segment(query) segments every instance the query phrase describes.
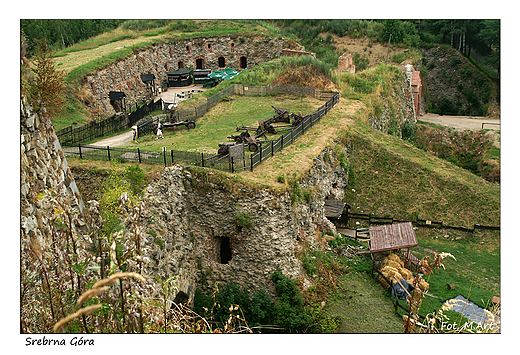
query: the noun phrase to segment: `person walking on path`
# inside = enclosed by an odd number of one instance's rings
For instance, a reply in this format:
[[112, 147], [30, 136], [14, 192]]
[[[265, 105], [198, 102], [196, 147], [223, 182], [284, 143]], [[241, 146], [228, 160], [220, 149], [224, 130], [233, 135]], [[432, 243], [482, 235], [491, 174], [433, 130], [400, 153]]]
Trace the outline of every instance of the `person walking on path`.
[[135, 144], [138, 144], [137, 139], [137, 131], [136, 127], [132, 127], [133, 135], [133, 140]]
[[162, 140], [163, 138], [164, 140], [164, 137], [162, 131], [162, 125], [158, 120], [157, 122], [157, 126], [156, 139], [157, 141], [160, 136]]

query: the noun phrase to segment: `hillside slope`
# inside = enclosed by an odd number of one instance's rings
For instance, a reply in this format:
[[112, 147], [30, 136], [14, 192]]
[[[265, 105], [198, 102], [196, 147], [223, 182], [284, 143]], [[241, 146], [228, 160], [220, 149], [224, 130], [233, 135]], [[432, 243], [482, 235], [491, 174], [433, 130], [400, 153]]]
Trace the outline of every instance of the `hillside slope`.
[[402, 219], [418, 217], [444, 222], [449, 225], [471, 227], [475, 223], [490, 225], [500, 225], [500, 187], [481, 178], [466, 170], [417, 148], [401, 139], [376, 131], [361, 123], [349, 127], [345, 134], [353, 141], [354, 149], [352, 168], [355, 178], [349, 181], [352, 189], [347, 191], [347, 200], [357, 209], [361, 209], [367, 213], [372, 212], [380, 216], [387, 215]]
[[425, 84], [428, 101], [428, 106], [422, 105], [431, 112], [440, 114], [459, 115], [494, 116], [499, 115], [499, 89], [496, 84], [482, 73], [459, 52], [449, 47], [441, 46], [424, 50], [422, 62], [420, 69], [422, 74], [426, 76]]

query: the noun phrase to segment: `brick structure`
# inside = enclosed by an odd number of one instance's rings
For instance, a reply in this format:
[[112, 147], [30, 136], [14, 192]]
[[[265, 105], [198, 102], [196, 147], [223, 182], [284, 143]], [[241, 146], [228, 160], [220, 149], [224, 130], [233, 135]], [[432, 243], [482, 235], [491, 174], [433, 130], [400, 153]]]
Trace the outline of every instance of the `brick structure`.
[[348, 72], [355, 73], [355, 65], [353, 65], [353, 61], [352, 56], [353, 55], [345, 53], [339, 57], [338, 60], [338, 71], [341, 72]]
[[419, 71], [414, 71], [412, 72], [411, 81], [411, 88], [413, 99], [415, 114], [415, 119], [417, 119], [417, 116], [420, 115], [422, 94], [422, 86], [421, 82], [420, 73]]

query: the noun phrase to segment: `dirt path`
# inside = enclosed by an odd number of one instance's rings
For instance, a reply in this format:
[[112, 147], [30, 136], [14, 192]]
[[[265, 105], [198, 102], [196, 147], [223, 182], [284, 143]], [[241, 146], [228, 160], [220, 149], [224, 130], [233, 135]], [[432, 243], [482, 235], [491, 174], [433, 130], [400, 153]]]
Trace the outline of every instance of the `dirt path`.
[[458, 116], [447, 116], [428, 113], [421, 116], [418, 120], [454, 128], [458, 130], [465, 130], [478, 131], [483, 129], [490, 130], [485, 134], [489, 136], [493, 143], [498, 148], [500, 148], [500, 131], [501, 127], [500, 123], [500, 119], [492, 119], [484, 117]]
[[[463, 130], [479, 130], [484, 129], [495, 130], [500, 131], [500, 119], [491, 119], [484, 117], [456, 116], [450, 116], [440, 115], [428, 113], [421, 116], [418, 120], [432, 123]], [[484, 122], [484, 128], [481, 127]]]
[[66, 74], [78, 66], [85, 64], [93, 60], [98, 59], [106, 55], [125, 48], [144, 42], [150, 42], [161, 37], [162, 36], [149, 37], [142, 36], [135, 38], [130, 38], [109, 43], [100, 46], [89, 50], [85, 50], [69, 53], [64, 56], [56, 58], [56, 62], [58, 63], [58, 67]]

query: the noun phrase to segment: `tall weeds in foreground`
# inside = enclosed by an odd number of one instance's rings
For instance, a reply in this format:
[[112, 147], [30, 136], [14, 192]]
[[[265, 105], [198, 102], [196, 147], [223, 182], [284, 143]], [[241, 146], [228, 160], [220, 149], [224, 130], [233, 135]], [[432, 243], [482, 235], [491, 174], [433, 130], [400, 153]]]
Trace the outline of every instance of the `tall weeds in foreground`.
[[[251, 332], [240, 313], [239, 306], [232, 305], [231, 313], [226, 323], [219, 327], [210, 319], [205, 319], [184, 305], [170, 302], [177, 290], [175, 278], [157, 282], [163, 285], [162, 290], [156, 290], [153, 283], [143, 275], [147, 262], [147, 243], [140, 222], [141, 214], [144, 207], [143, 202], [124, 193], [119, 198], [121, 229], [106, 236], [102, 232], [104, 221], [100, 214], [98, 201], [89, 201], [88, 214], [81, 216], [60, 193], [49, 191], [38, 196], [39, 203], [53, 213], [49, 225], [49, 240], [37, 243], [22, 230], [21, 247], [21, 333], [50, 333], [54, 332], [77, 333], [194, 333], [206, 332], [225, 333]], [[83, 224], [84, 217], [90, 234], [81, 234], [79, 226]]]
[[[500, 332], [500, 305], [494, 305], [490, 311], [485, 309], [486, 318], [482, 323], [468, 322], [462, 323], [462, 314], [455, 320], [449, 318], [444, 312], [444, 307], [432, 313], [427, 314], [421, 322], [419, 315], [422, 302], [425, 296], [425, 292], [420, 289], [419, 285], [423, 276], [417, 273], [413, 282], [414, 289], [407, 301], [409, 309], [408, 314], [403, 316], [403, 324], [405, 333], [493, 333]], [[447, 257], [455, 258], [451, 253], [435, 253], [434, 254], [425, 256], [419, 263], [419, 269], [423, 274], [428, 276], [428, 281], [434, 270], [440, 267], [444, 268], [443, 260]]]

